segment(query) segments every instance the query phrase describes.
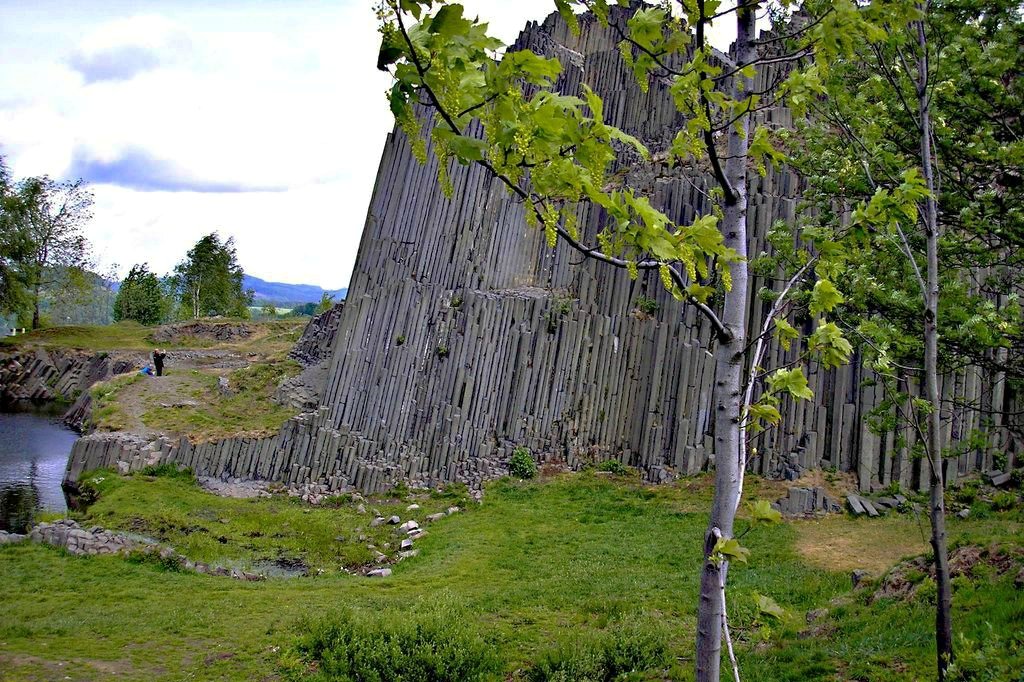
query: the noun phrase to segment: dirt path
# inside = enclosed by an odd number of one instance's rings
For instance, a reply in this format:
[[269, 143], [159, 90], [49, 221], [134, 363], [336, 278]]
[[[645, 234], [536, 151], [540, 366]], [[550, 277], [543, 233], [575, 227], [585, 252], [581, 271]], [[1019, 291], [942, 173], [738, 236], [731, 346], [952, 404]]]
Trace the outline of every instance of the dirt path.
[[[139, 374], [127, 385], [118, 390], [116, 399], [120, 429], [144, 435], [153, 435], [162, 431], [146, 426], [143, 416], [149, 411], [160, 408], [167, 409], [196, 407], [208, 399], [219, 377], [226, 377], [233, 371], [264, 359], [260, 354], [218, 349], [180, 349], [168, 351], [165, 363], [164, 375], [159, 377]], [[145, 362], [152, 365], [151, 358], [146, 358]]]
[[182, 407], [195, 405], [200, 401], [206, 385], [203, 381], [203, 375], [196, 370], [177, 369], [162, 377], [143, 376], [134, 383], [119, 391], [117, 401], [126, 423], [126, 430], [145, 435], [154, 435], [156, 431], [146, 426], [142, 416], [148, 411], [157, 407]]

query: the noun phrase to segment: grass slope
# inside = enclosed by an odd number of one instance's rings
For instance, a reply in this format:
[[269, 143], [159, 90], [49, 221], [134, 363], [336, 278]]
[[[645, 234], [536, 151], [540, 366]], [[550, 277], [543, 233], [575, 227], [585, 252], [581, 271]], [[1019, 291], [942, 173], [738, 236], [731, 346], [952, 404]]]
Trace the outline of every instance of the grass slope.
[[[634, 621], [657, 623], [670, 657], [664, 666], [623, 679], [690, 680], [699, 555], [709, 492], [706, 478], [651, 489], [627, 480], [585, 473], [534, 483], [502, 481], [491, 484], [482, 504], [432, 524], [428, 535], [416, 542], [420, 555], [397, 564], [390, 579], [372, 579], [340, 573], [336, 567], [358, 563], [366, 542], [384, 543], [388, 534], [359, 541], [356, 528], [367, 528], [369, 518], [349, 503], [314, 510], [288, 500], [225, 500], [206, 495], [182, 478], [113, 478], [100, 483], [101, 497], [84, 521], [111, 527], [134, 527], [164, 537], [182, 552], [213, 561], [243, 561], [276, 553], [299, 557], [330, 572], [317, 577], [245, 583], [210, 576], [173, 572], [115, 557], [71, 557], [51, 548], [32, 545], [0, 546], [0, 570], [5, 616], [0, 623], [0, 679], [151, 679], [242, 680], [314, 679], [328, 661], [309, 641], [325, 630], [316, 623], [354, 620], [369, 629], [434, 617], [470, 630], [500, 661], [500, 676], [539, 679], [535, 663]], [[730, 606], [746, 680], [906, 680], [931, 679], [931, 608], [925, 595], [917, 603], [885, 599], [868, 604], [868, 590], [850, 594], [848, 572], [859, 550], [889, 547], [889, 564], [920, 539], [914, 518], [893, 517], [878, 521], [861, 543], [846, 544], [843, 557], [820, 564], [809, 561], [805, 532], [814, 522], [795, 522], [751, 532], [743, 543], [752, 549], [751, 565], [731, 570]], [[974, 642], [995, 641], [1001, 657], [1020, 664], [1010, 647], [1021, 638], [1024, 609], [1011, 575], [982, 574], [956, 583], [956, 627]], [[1018, 544], [1023, 522], [1019, 509], [983, 519], [951, 522], [953, 543], [979, 538], [986, 543]], [[756, 609], [756, 595], [769, 595], [786, 610], [779, 620]], [[827, 522], [856, 536], [861, 520], [834, 518]], [[831, 610], [809, 631], [803, 614], [823, 606]], [[449, 502], [446, 498], [426, 497], [416, 518]], [[404, 508], [409, 499], [366, 501], [383, 510]]]
[[157, 347], [178, 348], [229, 348], [254, 352], [289, 350], [299, 336], [308, 319], [292, 319], [269, 321], [237, 320], [218, 317], [217, 322], [242, 322], [254, 328], [255, 332], [250, 338], [238, 341], [218, 343], [208, 339], [185, 338], [181, 343], [157, 343], [151, 338], [155, 327], [148, 327], [132, 321], [125, 321], [110, 325], [73, 325], [49, 327], [17, 336], [0, 338], [0, 348], [18, 348], [32, 346], [42, 346], [48, 348], [68, 348], [97, 351], [126, 350], [151, 350]]

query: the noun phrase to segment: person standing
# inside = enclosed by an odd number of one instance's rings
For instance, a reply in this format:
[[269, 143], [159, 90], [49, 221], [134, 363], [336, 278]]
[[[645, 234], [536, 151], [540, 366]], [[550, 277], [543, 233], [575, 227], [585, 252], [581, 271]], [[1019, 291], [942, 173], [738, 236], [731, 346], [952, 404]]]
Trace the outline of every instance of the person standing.
[[157, 348], [152, 355], [156, 372], [156, 376], [162, 376], [166, 353], [164, 350]]

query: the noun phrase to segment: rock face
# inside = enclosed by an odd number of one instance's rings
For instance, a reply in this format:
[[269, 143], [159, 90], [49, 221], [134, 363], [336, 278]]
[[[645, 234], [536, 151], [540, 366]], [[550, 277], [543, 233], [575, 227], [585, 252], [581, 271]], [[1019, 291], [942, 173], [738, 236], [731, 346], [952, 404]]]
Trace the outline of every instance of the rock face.
[[10, 409], [26, 404], [40, 404], [60, 400], [74, 403], [64, 416], [64, 422], [80, 431], [89, 413], [89, 388], [96, 382], [108, 379], [117, 374], [134, 370], [145, 361], [141, 354], [129, 354], [87, 353], [73, 350], [37, 348], [0, 355], [0, 409]]
[[[548, 250], [541, 232], [526, 226], [521, 205], [479, 167], [453, 168], [454, 199], [446, 200], [436, 184], [436, 161], [420, 167], [412, 158], [407, 140], [396, 131], [385, 147], [345, 308], [341, 313], [328, 385], [322, 403], [334, 429], [392, 475], [419, 480], [451, 480], [466, 470], [501, 470], [513, 447], [523, 444], [542, 459], [565, 460], [569, 465], [615, 457], [660, 481], [666, 473], [695, 473], [707, 465], [714, 437], [710, 410], [714, 378], [709, 326], [693, 310], [671, 299], [652, 274], [631, 282], [625, 272], [582, 259], [563, 244]], [[830, 371], [812, 367], [808, 378], [816, 400], [783, 404], [783, 424], [763, 437], [751, 467], [761, 474], [826, 466], [857, 472], [861, 489], [895, 481], [906, 487], [927, 487], [927, 464], [911, 455], [914, 433], [873, 435], [865, 417], [883, 398], [856, 356], [848, 366]], [[605, 120], [644, 140], [657, 159], [681, 121], [664, 83], [654, 81], [644, 94], [619, 58], [615, 33], [584, 17], [582, 35], [574, 37], [557, 14], [539, 24], [529, 24], [513, 47], [559, 57], [565, 69], [557, 88], [573, 95], [584, 82], [605, 98]], [[642, 163], [629, 151], [619, 158], [620, 177], [682, 225], [710, 209], [704, 196], [708, 178], [692, 170]], [[773, 221], [796, 219], [802, 182], [786, 168], [750, 179], [750, 253], [773, 250], [764, 237]], [[943, 378], [943, 395], [962, 403], [987, 400], [985, 371], [971, 368]], [[755, 295], [767, 281], [754, 278], [748, 329], [757, 333], [769, 306]], [[950, 421], [953, 438], [979, 427], [978, 414], [966, 410]], [[597, 212], [582, 209], [578, 223], [590, 242], [603, 221]], [[782, 366], [805, 350], [795, 345], [788, 353], [776, 345], [767, 354], [766, 365]], [[988, 453], [967, 454], [951, 464], [953, 475], [983, 465]], [[788, 110], [778, 108], [761, 113], [765, 120], [784, 126], [792, 124]], [[655, 313], [638, 314], [636, 301], [642, 295], [658, 301]], [[754, 88], [762, 89], [774, 75], [765, 70]]]
[[315, 365], [330, 358], [333, 347], [334, 341], [345, 303], [343, 301], [336, 304], [330, 309], [313, 317], [304, 330], [302, 335], [289, 355], [305, 367]]
[[330, 359], [335, 337], [345, 302], [340, 302], [330, 309], [312, 318], [289, 356], [299, 362], [304, 368], [299, 375], [285, 379], [275, 392], [274, 400], [280, 404], [306, 411], [315, 410], [319, 405], [325, 389], [330, 369]]
[[[714, 367], [709, 326], [694, 310], [671, 299], [653, 274], [631, 281], [626, 272], [583, 259], [563, 245], [548, 250], [542, 232], [526, 227], [522, 206], [480, 167], [453, 167], [454, 198], [446, 200], [436, 183], [436, 162], [418, 166], [402, 133], [394, 132], [385, 146], [346, 303], [312, 322], [295, 356], [311, 367], [326, 362], [323, 391], [284, 387], [279, 399], [315, 409], [291, 419], [274, 438], [131, 446], [86, 439], [75, 447], [67, 474], [71, 481], [84, 469], [124, 462], [130, 469], [153, 457], [191, 467], [199, 475], [280, 481], [289, 485], [324, 484], [331, 492], [353, 486], [373, 493], [403, 479], [414, 485], [460, 480], [477, 489], [484, 479], [505, 474], [512, 449], [525, 445], [537, 458], [575, 466], [612, 458], [640, 469], [654, 482], [697, 472], [712, 463]], [[808, 378], [815, 400], [782, 404], [783, 422], [762, 437], [750, 469], [795, 478], [805, 469], [827, 466], [857, 473], [861, 490], [897, 481], [903, 488], [928, 486], [927, 463], [913, 456], [914, 432], [873, 435], [865, 418], [883, 397], [856, 355], [848, 366], [827, 371], [812, 366]], [[615, 32], [584, 16], [579, 37], [555, 14], [540, 24], [529, 23], [514, 47], [560, 58], [564, 69], [557, 88], [574, 96], [585, 82], [605, 99], [605, 120], [644, 141], [658, 159], [682, 122], [662, 81], [642, 92], [620, 60]], [[615, 174], [682, 225], [707, 212], [708, 179], [696, 169], [642, 162], [631, 150], [622, 151]], [[775, 220], [796, 221], [801, 180], [785, 167], [750, 179], [749, 253], [771, 252], [765, 236]], [[943, 379], [942, 393], [950, 405], [978, 404], [987, 411], [994, 392], [981, 391], [992, 379], [980, 368], [967, 368]], [[754, 277], [748, 329], [757, 334], [770, 307], [756, 292], [779, 284]], [[959, 472], [991, 468], [990, 452], [964, 453], [948, 464], [947, 482]], [[957, 438], [980, 426], [978, 413], [966, 410], [950, 418], [947, 436]], [[586, 241], [593, 242], [604, 217], [583, 207], [578, 222]], [[789, 352], [773, 344], [764, 365], [784, 366], [805, 351], [796, 343]], [[789, 111], [779, 107], [757, 114], [778, 126], [792, 125]], [[761, 90], [776, 76], [769, 69], [759, 75], [754, 87]], [[656, 309], [638, 310], [640, 296], [656, 300]]]

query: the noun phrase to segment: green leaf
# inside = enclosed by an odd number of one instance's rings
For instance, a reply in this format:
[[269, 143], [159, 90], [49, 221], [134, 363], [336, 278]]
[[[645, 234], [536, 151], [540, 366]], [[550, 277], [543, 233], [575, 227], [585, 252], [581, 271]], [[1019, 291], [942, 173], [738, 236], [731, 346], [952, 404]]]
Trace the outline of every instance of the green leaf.
[[765, 595], [755, 594], [755, 603], [760, 614], [779, 620], [785, 619], [785, 610], [776, 602], [771, 598]]
[[555, 0], [556, 9], [568, 26], [573, 35], [580, 35], [580, 29], [578, 19], [573, 11], [569, 0]]
[[611, 139], [627, 144], [635, 148], [640, 154], [645, 161], [650, 161], [650, 152], [640, 140], [633, 136], [628, 134], [613, 126], [607, 126]]
[[429, 27], [428, 32], [447, 38], [467, 32], [473, 23], [463, 18], [464, 6], [457, 4], [451, 4], [449, 5], [443, 5], [431, 21]]
[[767, 378], [767, 382], [772, 393], [786, 392], [798, 399], [805, 399], [809, 400], [813, 398], [813, 392], [809, 387], [803, 371], [799, 366], [791, 369], [782, 369], [778, 370]]
[[852, 347], [848, 340], [844, 338], [841, 329], [832, 322], [819, 324], [808, 340], [808, 349], [813, 353], [819, 354], [822, 364], [827, 368], [836, 367], [847, 363], [852, 352]]
[[767, 523], [772, 524], [782, 522], [782, 516], [781, 512], [771, 507], [770, 501], [765, 500], [758, 500], [749, 505], [752, 523]]
[[686, 293], [694, 299], [701, 303], [707, 303], [708, 299], [715, 293], [714, 287], [696, 284], [691, 284], [686, 287]]
[[736, 538], [722, 538], [718, 539], [711, 553], [711, 560], [715, 563], [720, 563], [724, 561], [734, 562], [746, 564], [749, 556], [749, 550], [741, 546]]
[[420, 3], [416, 0], [400, 0], [399, 3], [400, 9], [411, 14], [418, 20], [420, 19], [421, 13]]
[[767, 400], [772, 396], [764, 396], [761, 401], [751, 404], [746, 407], [746, 412], [749, 422], [747, 427], [753, 434], [763, 430], [762, 421], [771, 424], [777, 424], [782, 418], [777, 406]]
[[469, 162], [476, 161], [483, 161], [486, 155], [487, 145], [485, 141], [475, 138], [459, 135], [455, 135], [449, 142], [450, 148], [452, 152], [464, 165]]
[[822, 314], [831, 312], [836, 306], [844, 301], [843, 296], [829, 280], [822, 279], [817, 281], [812, 291], [809, 309], [812, 316], [818, 316]]
[[403, 55], [403, 50], [397, 47], [389, 46], [385, 44], [380, 49], [377, 64], [377, 69], [383, 71], [388, 71], [387, 67], [397, 61]]
[[799, 337], [797, 330], [782, 317], [777, 317], [774, 322], [774, 330], [773, 334], [785, 351], [789, 351], [791, 347], [791, 342]]

